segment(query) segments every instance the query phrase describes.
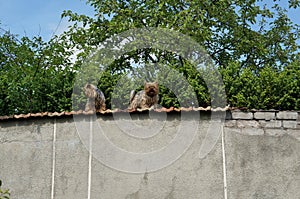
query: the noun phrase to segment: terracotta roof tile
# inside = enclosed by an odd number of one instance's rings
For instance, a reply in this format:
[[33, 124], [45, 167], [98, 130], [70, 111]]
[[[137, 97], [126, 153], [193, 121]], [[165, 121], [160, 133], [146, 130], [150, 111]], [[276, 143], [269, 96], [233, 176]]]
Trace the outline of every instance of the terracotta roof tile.
[[29, 113], [27, 114], [14, 115], [14, 118], [18, 119], [21, 118], [29, 118], [31, 114]]
[[4, 120], [13, 118], [13, 115], [9, 116], [0, 116], [0, 120]]
[[[77, 110], [79, 111], [75, 111], [65, 112], [66, 111], [60, 112], [52, 112], [32, 113], [15, 115], [7, 116], [0, 116], [0, 120], [17, 119], [27, 118], [34, 117], [60, 117], [66, 115], [64, 116], [81, 115], [90, 115], [95, 113], [92, 111], [88, 111], [88, 112], [81, 110]], [[218, 107], [213, 109], [210, 107], [202, 108], [204, 107], [193, 108], [195, 107], [186, 107], [176, 108], [172, 107], [168, 108], [163, 107], [158, 109], [154, 109], [153, 111], [157, 112], [167, 112], [165, 113], [174, 112], [178, 112], [185, 111], [183, 112], [196, 111], [226, 111], [230, 109], [229, 107], [222, 108]], [[127, 110], [126, 108], [125, 110], [119, 109], [112, 109], [114, 110], [107, 109], [107, 110], [99, 112], [96, 113], [98, 114], [102, 114], [102, 115], [115, 113], [130, 112], [128, 113], [141, 112], [151, 111], [153, 110], [147, 109]]]
[[43, 115], [43, 113], [33, 113], [32, 112], [31, 117], [42, 117]]
[[70, 115], [74, 115], [78, 114], [74, 111], [70, 111], [72, 112], [65, 112], [65, 115], [69, 116]]

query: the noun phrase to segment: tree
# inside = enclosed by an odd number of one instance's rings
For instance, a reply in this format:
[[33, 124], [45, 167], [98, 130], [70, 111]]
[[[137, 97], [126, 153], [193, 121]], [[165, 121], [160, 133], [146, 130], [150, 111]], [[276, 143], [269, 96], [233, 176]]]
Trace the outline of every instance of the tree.
[[34, 37], [31, 39], [24, 37], [19, 38], [7, 31], [2, 30], [0, 37], [0, 86], [1, 90], [0, 97], [0, 111], [1, 115], [42, 112], [51, 111], [58, 111], [71, 110], [71, 99], [73, 84], [74, 70], [68, 57], [72, 54], [67, 49], [67, 44], [57, 37], [48, 42], [44, 42], [41, 37]]
[[[223, 105], [218, 100], [226, 96], [218, 90], [226, 89], [227, 100], [232, 106], [241, 107], [267, 109], [271, 108], [282, 109], [300, 109], [299, 48], [299, 25], [293, 24], [287, 16], [286, 11], [274, 0], [274, 4], [270, 7], [262, 5], [263, 1], [259, 0], [211, 0], [207, 1], [191, 0], [151, 0], [147, 1], [139, 0], [88, 0], [87, 3], [94, 7], [95, 17], [80, 15], [66, 10], [61, 17], [68, 17], [73, 24], [63, 35], [56, 36], [46, 43], [40, 36], [31, 38], [18, 36], [4, 30], [0, 29], [0, 114], [4, 115], [50, 111], [67, 111], [72, 109], [83, 109], [86, 100], [82, 91], [82, 86], [88, 81], [94, 81], [104, 93], [107, 99], [107, 108], [126, 108], [128, 103], [130, 89], [141, 89], [144, 81], [159, 81], [160, 87], [160, 102], [163, 107], [196, 106]], [[116, 49], [117, 45], [126, 45], [126, 41], [121, 41], [120, 35], [129, 30], [137, 30], [135, 37], [143, 37], [144, 41], [150, 43], [152, 35], [168, 42], [162, 42], [162, 48], [144, 45], [138, 41], [133, 44], [129, 50], [123, 52]], [[180, 38], [185, 36], [191, 38], [202, 47], [200, 51], [195, 51], [193, 44], [188, 42], [181, 52], [170, 48], [177, 45]], [[95, 69], [81, 77], [77, 76], [83, 68], [98, 67], [101, 61], [101, 71], [98, 75]], [[300, 0], [289, 0], [289, 8], [299, 8]], [[191, 58], [207, 66], [206, 70], [198, 70]], [[215, 79], [214, 70], [220, 71], [225, 86], [213, 82], [221, 82], [221, 78]], [[80, 52], [74, 64], [70, 59], [75, 49]], [[168, 38], [168, 31], [175, 33], [175, 37]], [[187, 86], [179, 81], [185, 79], [191, 87]], [[193, 98], [192, 91], [195, 91], [198, 105]], [[205, 50], [211, 58], [210, 62], [207, 56], [202, 56]], [[78, 99], [78, 104], [72, 105], [74, 97]], [[133, 39], [133, 35], [126, 35], [128, 40]], [[99, 54], [95, 53], [95, 49], [100, 49]], [[142, 29], [147, 34], [137, 31]], [[80, 85], [75, 84], [79, 78]], [[156, 28], [163, 32], [155, 32]], [[90, 79], [96, 74], [96, 79]], [[102, 53], [108, 53], [106, 57]]]
[[[297, 42], [299, 38], [299, 26], [291, 22], [283, 8], [274, 0], [274, 4], [269, 9], [267, 5], [261, 5], [264, 1], [256, 0], [216, 0], [210, 1], [188, 0], [151, 0], [147, 1], [141, 0], [101, 0], [87, 0], [89, 4], [94, 7], [95, 13], [94, 17], [79, 15], [70, 11], [65, 11], [62, 16], [70, 19], [74, 24], [66, 34], [74, 48], [85, 51], [79, 57], [78, 65], [80, 65], [92, 48], [125, 31], [136, 28], [164, 28], [180, 32], [189, 36], [205, 48], [222, 74], [228, 95], [228, 102], [235, 106], [241, 106], [261, 108], [268, 108], [273, 106], [280, 107], [282, 100], [275, 98], [270, 101], [265, 101], [261, 103], [256, 103], [261, 94], [257, 93], [253, 85], [261, 81], [260, 76], [267, 71], [272, 73], [268, 75], [286, 74], [280, 72], [288, 68], [295, 67], [295, 61], [299, 55], [299, 46]], [[131, 51], [118, 58], [106, 68], [106, 73], [113, 77], [109, 82], [105, 81], [105, 86], [99, 85], [110, 99], [112, 89], [124, 73], [130, 71], [135, 71], [138, 64], [142, 65], [162, 63], [171, 67], [183, 73], [195, 90], [201, 106], [208, 106], [211, 99], [202, 77], [196, 71], [191, 68], [191, 63], [178, 54], [165, 50], [150, 48], [144, 48]], [[163, 106], [178, 106], [175, 102], [175, 96], [162, 88], [161, 91]], [[289, 0], [289, 8], [299, 8], [300, 1], [296, 0]], [[238, 80], [232, 81], [233, 76], [227, 77], [233, 69]], [[262, 93], [271, 88], [259, 88]], [[245, 85], [252, 87], [242, 92]], [[294, 104], [285, 108], [300, 107]], [[268, 97], [273, 98], [275, 93]], [[257, 96], [246, 97], [253, 94]]]

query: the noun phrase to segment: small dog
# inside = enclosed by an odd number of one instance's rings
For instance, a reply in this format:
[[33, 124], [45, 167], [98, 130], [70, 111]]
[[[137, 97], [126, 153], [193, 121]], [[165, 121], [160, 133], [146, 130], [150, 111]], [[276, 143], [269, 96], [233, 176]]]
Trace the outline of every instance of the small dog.
[[144, 109], [148, 108], [152, 109], [157, 107], [158, 102], [159, 98], [158, 93], [159, 95], [159, 90], [158, 83], [156, 82], [145, 82], [144, 85], [144, 90], [142, 90], [136, 93], [135, 89], [131, 91], [130, 96], [130, 105], [128, 109], [132, 110], [135, 109], [139, 108]]
[[98, 89], [95, 85], [91, 84], [86, 84], [84, 87], [84, 91], [85, 95], [88, 99], [85, 107], [85, 111], [96, 111], [96, 112], [100, 111], [104, 111], [106, 108], [105, 101], [105, 97], [102, 91]]

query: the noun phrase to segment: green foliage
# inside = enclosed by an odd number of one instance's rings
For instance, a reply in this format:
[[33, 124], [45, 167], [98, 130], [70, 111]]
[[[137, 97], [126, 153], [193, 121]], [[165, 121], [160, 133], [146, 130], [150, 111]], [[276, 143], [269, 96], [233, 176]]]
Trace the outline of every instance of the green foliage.
[[2, 92], [0, 94], [0, 109], [1, 115], [5, 115], [25, 113], [30, 113], [46, 111], [62, 111], [71, 109], [71, 98], [74, 75], [75, 75], [69, 59], [67, 58], [70, 54], [64, 45], [55, 38], [49, 42], [44, 42], [41, 37], [34, 37], [32, 40], [27, 37], [23, 37], [20, 39], [8, 32], [4, 32], [0, 37], [0, 87]]
[[252, 72], [249, 68], [241, 69], [238, 62], [232, 63], [225, 69], [221, 71], [226, 90], [227, 98], [231, 106], [238, 107], [261, 109], [295, 110], [300, 110], [300, 65], [299, 61], [295, 61], [281, 70], [275, 69], [269, 66], [264, 67], [258, 72]]
[[[175, 30], [190, 36], [194, 39], [206, 49], [219, 66], [226, 67], [231, 61], [242, 60], [242, 67], [247, 67], [260, 68], [266, 65], [280, 67], [289, 63], [295, 54], [295, 51], [298, 47], [296, 41], [299, 36], [298, 26], [292, 23], [285, 13], [287, 12], [274, 1], [274, 5], [270, 8], [258, 6], [259, 0], [247, 1], [243, 0], [231, 1], [218, 0], [213, 2], [209, 1], [201, 1], [195, 0], [183, 1], [163, 0], [165, 1], [154, 0], [150, 0], [146, 2], [138, 0], [132, 0], [128, 1], [120, 0], [106, 0], [102, 1], [94, 0], [87, 0], [95, 9], [97, 17], [92, 18], [67, 11], [63, 13], [63, 17], [69, 17], [69, 20], [75, 22], [75, 26], [69, 30], [72, 40], [79, 48], [87, 46], [92, 46], [97, 44], [114, 35], [133, 28], [155, 27], [164, 28]], [[299, 1], [290, 1], [290, 7], [298, 7]], [[82, 28], [78, 27], [81, 22], [85, 26]]]
[[1, 188], [2, 184], [2, 182], [0, 179], [0, 199], [9, 199], [10, 197], [10, 195], [9, 190], [5, 189], [5, 190]]
[[[73, 24], [64, 34], [55, 37], [48, 42], [43, 41], [40, 37], [29, 38], [25, 37], [20, 38], [6, 31], [0, 34], [0, 115], [6, 115], [32, 112], [55, 111], [63, 111], [83, 109], [86, 101], [82, 88], [87, 82], [96, 84], [105, 94], [107, 108], [127, 108], [130, 90], [142, 90], [144, 81], [158, 81], [160, 86], [160, 104], [165, 107], [222, 105], [224, 98], [231, 106], [262, 109], [300, 109], [299, 96], [300, 91], [299, 56], [299, 25], [293, 24], [286, 14], [286, 10], [278, 5], [278, 0], [267, 6], [262, 6], [263, 0], [225, 0], [207, 1], [191, 0], [185, 1], [163, 0], [151, 0], [147, 1], [135, 0], [87, 0], [87, 3], [94, 7], [95, 17], [80, 15], [71, 11], [64, 11], [61, 17], [67, 17]], [[136, 28], [147, 30], [158, 28], [184, 34], [203, 47], [213, 62], [199, 61], [206, 64], [206, 68], [196, 67], [191, 60], [196, 55], [192, 54], [183, 54], [190, 48], [194, 50], [190, 42], [185, 46], [180, 46], [178, 42], [180, 38], [169, 38], [164, 35], [153, 34], [153, 37], [160, 37], [167, 42], [162, 44], [163, 48], [157, 48], [137, 42], [126, 51], [118, 53], [115, 48], [122, 43], [117, 35]], [[102, 46], [102, 51], [95, 60], [90, 61], [90, 54]], [[288, 0], [290, 9], [299, 7], [300, 0]], [[70, 58], [75, 49], [79, 51], [76, 62], [72, 63]], [[145, 43], [151, 43], [151, 39], [139, 32], [138, 37], [143, 37]], [[176, 51], [171, 47], [177, 45], [184, 51]], [[215, 74], [218, 70], [222, 74], [222, 79]], [[225, 88], [226, 93], [218, 92]]]
[[[213, 2], [196, 0], [182, 1], [166, 0], [168, 1], [152, 0], [147, 1], [133, 0], [128, 1], [120, 0], [106, 0], [102, 1], [94, 0], [87, 0], [95, 9], [95, 18], [74, 13], [70, 11], [65, 11], [62, 16], [75, 23], [66, 34], [76, 48], [83, 49], [86, 54], [82, 54], [80, 58], [85, 58], [90, 49], [110, 39], [111, 44], [119, 41], [112, 39], [113, 36], [134, 28], [165, 28], [180, 32], [190, 37], [203, 46], [213, 60], [222, 75], [227, 97], [227, 102], [233, 106], [253, 108], [299, 109], [299, 103], [296, 97], [299, 86], [298, 78], [291, 77], [297, 73], [297, 59], [299, 52], [299, 46], [297, 42], [299, 38], [299, 27], [288, 18], [284, 9], [279, 6], [277, 1], [267, 6], [259, 6], [259, 0], [247, 1], [243, 0], [231, 1], [218, 0]], [[125, 53], [106, 68], [106, 75], [98, 81], [100, 87], [108, 97], [107, 103], [110, 104], [111, 97], [122, 99], [115, 105], [124, 108], [129, 96], [129, 88], [140, 89], [143, 81], [151, 79], [159, 80], [160, 86], [160, 102], [162, 106], [168, 107], [173, 106], [178, 107], [180, 99], [176, 92], [181, 93], [185, 100], [183, 104], [188, 106], [193, 103], [188, 94], [182, 94], [187, 90], [180, 88], [181, 84], [175, 86], [177, 81], [151, 70], [145, 66], [151, 64], [160, 64], [173, 69], [182, 74], [184, 79], [191, 85], [196, 94], [200, 106], [216, 105], [223, 104], [217, 100], [225, 98], [225, 93], [217, 93], [224, 88], [214, 82], [223, 81], [215, 78], [212, 71], [199, 71], [187, 60], [180, 54], [175, 53], [167, 49], [141, 48]], [[126, 89], [119, 89], [119, 81], [125, 74], [130, 78], [121, 85], [125, 85]], [[134, 76], [138, 69], [136, 65], [144, 67], [144, 75]], [[289, 2], [290, 8], [296, 8], [300, 5], [298, 0]], [[112, 93], [114, 89], [122, 90], [123, 94]], [[173, 89], [165, 85], [172, 83]], [[130, 85], [129, 81], [134, 81], [135, 85]], [[292, 82], [295, 87], [290, 87]], [[148, 77], [150, 72], [152, 78]]]

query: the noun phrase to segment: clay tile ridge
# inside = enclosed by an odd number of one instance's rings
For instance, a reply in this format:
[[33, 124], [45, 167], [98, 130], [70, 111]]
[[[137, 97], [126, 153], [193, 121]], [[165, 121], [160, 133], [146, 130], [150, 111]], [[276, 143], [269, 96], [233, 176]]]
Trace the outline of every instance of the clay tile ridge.
[[[232, 110], [228, 107], [224, 107], [224, 108], [219, 107], [215, 108], [211, 108], [210, 106], [204, 108], [202, 107], [194, 108], [196, 107], [184, 107], [176, 108], [172, 107], [168, 108], [163, 107], [156, 109], [136, 109], [130, 110], [124, 109], [126, 110], [118, 109], [114, 109], [112, 110], [108, 109], [104, 111], [97, 112], [97, 114], [101, 114], [103, 115], [107, 114], [120, 113], [135, 113], [151, 111], [160, 112], [167, 112], [165, 113], [173, 112], [177, 112], [204, 111], [223, 111]], [[0, 116], [0, 120], [6, 120], [14, 118], [15, 119], [24, 119], [34, 117], [56, 117], [77, 115], [92, 115], [96, 113], [93, 111], [87, 111], [77, 110], [79, 111], [75, 111], [65, 112], [67, 111], [59, 112], [52, 112], [32, 113], [15, 115], [5, 116]]]

